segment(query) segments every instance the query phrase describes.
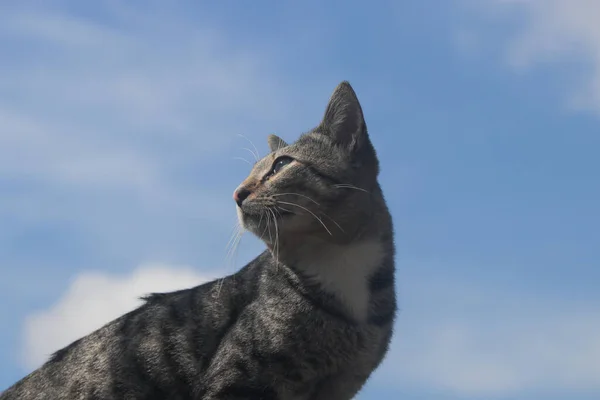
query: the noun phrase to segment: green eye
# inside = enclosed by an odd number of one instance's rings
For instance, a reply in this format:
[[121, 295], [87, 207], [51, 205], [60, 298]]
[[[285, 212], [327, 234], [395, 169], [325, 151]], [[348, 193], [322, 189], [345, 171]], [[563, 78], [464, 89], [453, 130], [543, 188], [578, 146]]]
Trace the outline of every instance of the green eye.
[[274, 163], [271, 172], [271, 174], [276, 174], [282, 168], [286, 165], [292, 162], [294, 160], [290, 157], [286, 156], [282, 156], [277, 159]]

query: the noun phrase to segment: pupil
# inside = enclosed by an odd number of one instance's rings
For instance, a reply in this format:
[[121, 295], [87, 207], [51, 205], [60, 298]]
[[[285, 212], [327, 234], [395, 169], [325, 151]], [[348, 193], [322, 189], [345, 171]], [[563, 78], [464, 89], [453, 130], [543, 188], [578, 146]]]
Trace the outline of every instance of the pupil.
[[283, 158], [278, 161], [277, 161], [273, 167], [273, 172], [271, 173], [276, 173], [284, 166], [288, 164], [291, 160], [292, 159], [287, 158]]

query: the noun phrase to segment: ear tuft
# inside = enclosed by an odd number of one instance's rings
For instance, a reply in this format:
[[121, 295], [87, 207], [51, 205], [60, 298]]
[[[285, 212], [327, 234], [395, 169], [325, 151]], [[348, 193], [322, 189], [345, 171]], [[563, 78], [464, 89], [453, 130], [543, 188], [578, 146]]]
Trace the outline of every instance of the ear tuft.
[[343, 81], [337, 86], [332, 95], [326, 109], [325, 114], [319, 128], [336, 142], [351, 151], [357, 150], [365, 140], [367, 135], [366, 129], [366, 125], [361, 107], [356, 94], [348, 81]]
[[289, 145], [282, 139], [279, 136], [272, 134], [270, 136], [269, 134], [267, 141], [271, 152], [275, 152]]

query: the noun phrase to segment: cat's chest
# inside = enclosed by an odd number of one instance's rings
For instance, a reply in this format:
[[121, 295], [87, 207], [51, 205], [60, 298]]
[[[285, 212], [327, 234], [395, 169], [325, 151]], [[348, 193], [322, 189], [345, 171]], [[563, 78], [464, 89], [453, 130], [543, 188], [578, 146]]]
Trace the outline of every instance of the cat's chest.
[[362, 322], [366, 320], [368, 312], [370, 300], [369, 278], [375, 270], [381, 266], [384, 256], [384, 252], [381, 243], [377, 241], [367, 241], [345, 246], [337, 246], [329, 248], [306, 259], [300, 267], [311, 284], [317, 284], [325, 292], [334, 296], [349, 314], [357, 321]]

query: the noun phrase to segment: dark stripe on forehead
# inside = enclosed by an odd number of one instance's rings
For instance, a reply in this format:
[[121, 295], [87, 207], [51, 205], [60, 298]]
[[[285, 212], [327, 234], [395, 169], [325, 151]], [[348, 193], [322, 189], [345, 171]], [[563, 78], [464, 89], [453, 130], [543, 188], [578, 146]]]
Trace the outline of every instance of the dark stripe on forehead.
[[300, 151], [308, 149], [315, 151], [319, 150], [328, 154], [335, 148], [335, 143], [329, 137], [317, 132], [312, 132], [303, 135], [294, 145], [295, 148]]
[[307, 168], [315, 175], [324, 180], [327, 181], [332, 184], [341, 184], [342, 182], [331, 176], [321, 171], [313, 165], [309, 163], [304, 163]]
[[326, 142], [330, 144], [333, 143], [333, 142], [329, 136], [315, 129], [311, 131], [306, 133], [305, 133], [301, 136], [299, 140], [306, 139], [313, 140], [321, 142], [321, 143]]

